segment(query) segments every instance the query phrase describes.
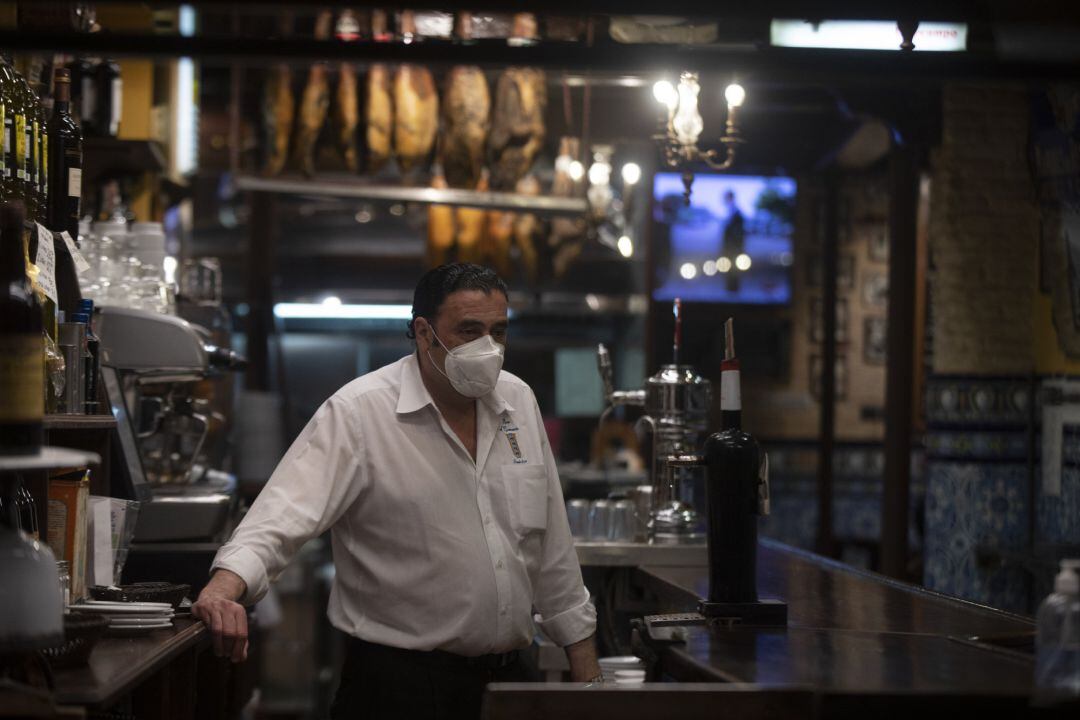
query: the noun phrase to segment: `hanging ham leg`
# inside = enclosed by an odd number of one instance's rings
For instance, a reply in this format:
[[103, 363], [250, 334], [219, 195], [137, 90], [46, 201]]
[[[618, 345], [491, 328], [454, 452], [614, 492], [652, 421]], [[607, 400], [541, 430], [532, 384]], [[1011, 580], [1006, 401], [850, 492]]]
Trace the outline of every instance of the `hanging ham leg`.
[[395, 75], [393, 84], [394, 120], [394, 147], [403, 173], [407, 173], [427, 160], [433, 148], [438, 126], [438, 97], [430, 70], [424, 67], [406, 64], [399, 67]]
[[[330, 100], [328, 72], [325, 63], [317, 63], [310, 68], [307, 83], [302, 96], [299, 114], [297, 136], [294, 151], [296, 161], [304, 175], [311, 177], [315, 172], [314, 154], [317, 140], [326, 119]], [[316, 22], [315, 35], [316, 40], [325, 40], [330, 38], [332, 18], [332, 12], [325, 10], [319, 12]]]
[[500, 75], [497, 85], [491, 130], [488, 143], [488, 148], [493, 190], [512, 190], [518, 181], [527, 173], [543, 144], [545, 135], [544, 114], [546, 103], [546, 79], [542, 70], [528, 68], [509, 68]]
[[443, 101], [443, 130], [440, 153], [447, 183], [452, 187], [474, 189], [479, 180], [483, 168], [485, 144], [489, 129], [490, 99], [486, 78], [480, 68], [468, 66], [459, 66], [451, 69], [446, 80]]
[[375, 64], [370, 67], [367, 77], [366, 138], [368, 158], [367, 159], [368, 171], [375, 172], [382, 168], [389, 159], [392, 151], [393, 107], [390, 72], [385, 65]]

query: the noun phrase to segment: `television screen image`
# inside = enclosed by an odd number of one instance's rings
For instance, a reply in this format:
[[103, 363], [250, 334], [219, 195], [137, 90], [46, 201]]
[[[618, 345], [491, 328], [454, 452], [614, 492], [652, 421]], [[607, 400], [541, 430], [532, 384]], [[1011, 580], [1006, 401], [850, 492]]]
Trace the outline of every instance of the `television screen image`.
[[789, 177], [700, 174], [694, 178], [690, 207], [684, 205], [682, 176], [677, 173], [658, 173], [654, 179], [654, 211], [659, 230], [654, 253], [655, 274], [653, 296], [655, 301], [670, 301], [678, 297], [689, 302], [752, 304], [785, 304], [790, 301], [796, 188], [796, 181]]

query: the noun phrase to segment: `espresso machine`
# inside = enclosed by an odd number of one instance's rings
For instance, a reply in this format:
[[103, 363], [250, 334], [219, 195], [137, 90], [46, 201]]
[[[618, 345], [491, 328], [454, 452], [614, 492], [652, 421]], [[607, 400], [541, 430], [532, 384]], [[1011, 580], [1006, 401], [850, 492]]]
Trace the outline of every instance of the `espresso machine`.
[[142, 501], [124, 581], [141, 580], [140, 564], [157, 574], [147, 580], [187, 581], [159, 576], [165, 565], [183, 566], [183, 562], [159, 563], [161, 552], [198, 552], [205, 556], [224, 538], [238, 498], [235, 476], [220, 469], [225, 460], [229, 410], [215, 401], [215, 392], [226, 398], [232, 395], [217, 388], [233, 382], [227, 371], [243, 368], [244, 360], [229, 349], [211, 344], [209, 332], [178, 317], [129, 308], [102, 306], [94, 324], [100, 340], [102, 380], [118, 424], [116, 439], [121, 466], [115, 476], [114, 494]]
[[712, 399], [711, 382], [697, 374], [691, 366], [678, 363], [681, 341], [680, 301], [675, 300], [676, 325], [672, 363], [663, 365], [657, 373], [646, 379], [644, 389], [624, 391], [614, 390], [612, 366], [609, 353], [603, 343], [598, 346], [598, 366], [608, 407], [600, 421], [616, 406], [641, 407], [645, 413], [638, 421], [639, 427], [644, 427], [651, 436], [651, 456], [650, 479], [652, 500], [647, 523], [648, 541], [657, 544], [699, 544], [705, 541], [704, 517], [694, 505], [691, 491], [693, 478], [702, 474], [698, 467], [670, 464], [669, 458], [694, 454], [707, 436]]

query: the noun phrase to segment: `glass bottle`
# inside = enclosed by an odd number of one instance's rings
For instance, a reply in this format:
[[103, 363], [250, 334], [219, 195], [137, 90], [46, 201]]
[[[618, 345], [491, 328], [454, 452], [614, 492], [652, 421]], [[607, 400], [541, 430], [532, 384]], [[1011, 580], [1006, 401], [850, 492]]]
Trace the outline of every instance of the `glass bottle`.
[[38, 198], [36, 184], [36, 169], [34, 165], [34, 106], [37, 100], [22, 74], [16, 73], [18, 91], [21, 97], [22, 139], [21, 143], [23, 196], [26, 208], [26, 218], [32, 220], [37, 217], [38, 205]]
[[25, 212], [23, 204], [17, 201], [4, 201], [0, 206], [0, 455], [38, 454], [43, 442], [44, 393], [43, 330], [41, 309], [26, 273], [23, 231]]
[[81, 196], [83, 152], [83, 139], [82, 134], [72, 115], [70, 106], [71, 74], [68, 69], [58, 68], [54, 75], [55, 96], [53, 112], [49, 125], [49, 135], [51, 146], [49, 181], [49, 213], [47, 225], [55, 234], [65, 230], [74, 241], [79, 237], [79, 227]]
[[21, 126], [17, 121], [20, 96], [13, 71], [5, 56], [0, 55], [0, 99], [4, 107], [4, 133], [3, 137], [4, 159], [4, 169], [3, 176], [0, 180], [0, 189], [5, 200], [22, 200], [22, 190], [21, 165], [18, 138], [21, 132]]
[[48, 191], [49, 135], [47, 117], [44, 106], [41, 99], [42, 93], [38, 93], [35, 99], [35, 127], [37, 131], [37, 138], [35, 146], [37, 160], [36, 165], [37, 178], [38, 214], [36, 220], [44, 225], [48, 224]]
[[109, 137], [118, 137], [121, 118], [123, 85], [119, 65], [112, 60], [104, 59], [97, 68], [97, 82], [96, 125], [99, 132], [103, 135]]

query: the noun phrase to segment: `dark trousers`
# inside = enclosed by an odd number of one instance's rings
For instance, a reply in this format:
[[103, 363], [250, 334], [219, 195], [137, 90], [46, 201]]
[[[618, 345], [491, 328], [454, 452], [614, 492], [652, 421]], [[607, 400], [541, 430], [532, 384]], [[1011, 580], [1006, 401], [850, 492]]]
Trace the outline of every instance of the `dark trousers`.
[[438, 651], [426, 652], [399, 649], [349, 638], [339, 684], [330, 712], [331, 720], [380, 720], [392, 718], [396, 720], [477, 720], [480, 716], [482, 696], [486, 683], [520, 681], [525, 679], [517, 653], [469, 658]]

